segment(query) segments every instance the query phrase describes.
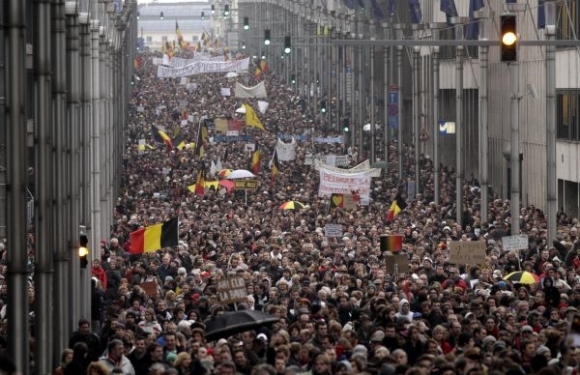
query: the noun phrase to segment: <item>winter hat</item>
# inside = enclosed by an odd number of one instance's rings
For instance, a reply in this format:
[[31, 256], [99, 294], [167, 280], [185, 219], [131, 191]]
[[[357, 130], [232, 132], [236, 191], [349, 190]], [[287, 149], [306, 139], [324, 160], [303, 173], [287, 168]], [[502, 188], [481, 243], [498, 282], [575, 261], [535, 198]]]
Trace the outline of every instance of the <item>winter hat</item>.
[[338, 369], [342, 366], [345, 368], [347, 373], [351, 373], [352, 371], [352, 366], [349, 361], [345, 360], [338, 362], [338, 364], [337, 369]]

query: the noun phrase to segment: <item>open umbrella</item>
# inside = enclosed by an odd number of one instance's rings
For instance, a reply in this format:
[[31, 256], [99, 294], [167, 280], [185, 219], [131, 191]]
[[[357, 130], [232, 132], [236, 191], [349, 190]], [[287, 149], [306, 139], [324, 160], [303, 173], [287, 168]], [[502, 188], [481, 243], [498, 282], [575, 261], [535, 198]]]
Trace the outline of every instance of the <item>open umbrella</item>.
[[245, 114], [246, 113], [246, 109], [245, 106], [242, 106], [238, 108], [234, 111], [237, 113]]
[[305, 206], [303, 203], [296, 201], [287, 201], [289, 202], [282, 203], [279, 207], [279, 209], [284, 210], [293, 210], [299, 208], [305, 208]]
[[218, 177], [221, 178], [225, 178], [229, 176], [232, 172], [234, 170], [230, 169], [221, 169], [217, 174]]
[[225, 187], [227, 191], [227, 192], [231, 192], [234, 188], [235, 187], [235, 183], [233, 181], [229, 180], [220, 180], [219, 183], [219, 185]]
[[232, 179], [236, 179], [251, 178], [256, 177], [253, 173], [247, 170], [241, 169], [237, 170], [235, 170], [230, 173], [227, 177], [227, 179], [234, 180]]
[[511, 273], [504, 277], [505, 282], [506, 281], [510, 281], [514, 283], [527, 284], [532, 284], [540, 281], [540, 280], [539, 276], [529, 272], [525, 271], [517, 271]]
[[255, 310], [239, 310], [241, 311], [228, 312], [209, 319], [205, 322], [206, 326], [206, 331], [205, 338], [209, 341], [213, 341], [222, 338], [227, 338], [235, 334], [259, 328], [279, 321], [278, 317]]

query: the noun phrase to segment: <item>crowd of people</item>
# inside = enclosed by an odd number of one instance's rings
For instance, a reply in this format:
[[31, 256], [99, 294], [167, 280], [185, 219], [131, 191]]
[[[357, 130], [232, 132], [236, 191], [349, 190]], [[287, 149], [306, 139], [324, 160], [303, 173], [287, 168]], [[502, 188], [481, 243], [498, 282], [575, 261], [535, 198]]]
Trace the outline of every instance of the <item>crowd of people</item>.
[[[204, 118], [244, 118], [234, 110], [244, 102], [258, 109], [256, 99], [242, 100], [222, 95], [221, 87], [233, 87], [235, 81], [220, 73], [190, 76], [186, 86], [181, 79], [158, 79], [152, 53], [141, 53], [129, 113], [121, 195], [118, 199], [112, 236], [102, 242], [100, 259], [93, 262], [92, 319], [81, 319], [56, 372], [63, 374], [285, 374], [524, 374], [575, 373], [580, 367], [580, 349], [575, 347], [570, 327], [580, 303], [578, 220], [559, 213], [558, 240], [547, 244], [546, 222], [542, 211], [532, 206], [521, 208], [521, 233], [529, 235], [529, 247], [521, 251], [503, 251], [501, 238], [510, 234], [510, 203], [494, 196], [490, 199], [489, 218], [481, 218], [477, 180], [464, 181], [464, 202], [455, 202], [454, 170], [441, 167], [441, 204], [433, 203], [432, 160], [421, 157], [421, 194], [407, 198], [407, 207], [392, 220], [385, 219], [391, 203], [398, 195], [405, 198], [407, 181], [398, 179], [395, 139], [390, 144], [389, 169], [379, 178], [372, 179], [370, 204], [353, 209], [331, 208], [329, 197], [318, 197], [318, 171], [304, 163], [306, 154], [322, 155], [346, 153], [344, 143], [315, 143], [312, 138], [342, 135], [324, 116], [304, 105], [305, 99], [272, 72], [265, 75], [269, 107], [258, 115], [266, 130], [244, 127], [241, 134], [251, 136], [265, 156], [258, 177], [260, 188], [247, 193], [225, 189], [205, 189], [203, 196], [191, 191], [201, 168], [209, 169], [205, 180], [211, 179], [209, 165], [219, 160], [224, 169], [248, 169], [252, 155], [243, 150], [247, 141], [216, 142], [216, 130], [211, 128], [201, 157], [198, 146], [180, 148], [154, 143], [152, 124], [172, 135], [178, 128], [184, 141], [197, 142], [198, 123]], [[206, 339], [206, 321], [234, 310], [258, 310], [279, 318], [278, 322], [217, 339]], [[179, 217], [179, 245], [137, 255], [129, 252], [130, 232], [175, 217]], [[402, 235], [410, 272], [395, 274], [388, 270], [380, 239], [383, 235]], [[486, 245], [485, 264], [450, 264], [450, 241], [480, 241]], [[267, 163], [280, 134], [303, 135], [297, 143], [296, 161], [279, 163], [280, 173], [272, 177]], [[247, 298], [235, 305], [222, 305], [216, 287], [218, 280], [233, 274], [244, 277]], [[414, 176], [413, 149], [404, 145], [404, 176]], [[534, 282], [504, 280], [508, 273], [520, 270], [534, 274]], [[349, 148], [351, 167], [368, 158], [367, 151]], [[325, 237], [325, 224], [342, 224], [342, 237]], [[306, 207], [283, 211], [278, 206], [287, 201], [301, 201]], [[238, 78], [251, 87], [254, 74]], [[455, 222], [457, 208], [463, 210], [462, 222]], [[145, 140], [150, 147], [139, 147], [139, 140]]]

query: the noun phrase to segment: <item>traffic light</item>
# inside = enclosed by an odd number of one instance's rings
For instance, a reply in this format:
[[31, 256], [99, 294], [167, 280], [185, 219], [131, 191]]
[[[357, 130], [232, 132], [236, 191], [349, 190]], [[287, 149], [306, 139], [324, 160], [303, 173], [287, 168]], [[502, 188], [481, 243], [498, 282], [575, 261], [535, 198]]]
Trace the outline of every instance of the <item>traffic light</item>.
[[284, 41], [284, 52], [285, 54], [289, 54], [291, 51], [291, 36], [285, 36]]
[[349, 119], [348, 118], [344, 118], [343, 121], [343, 130], [346, 134], [347, 133], [350, 131]]
[[201, 19], [204, 20], [205, 20], [205, 14], [202, 10], [201, 15]]
[[296, 81], [295, 76], [293, 73], [291, 76], [291, 82], [292, 84], [296, 84]]
[[270, 37], [271, 34], [269, 29], [265, 29], [267, 30], [264, 30], [264, 44], [266, 45], [270, 45], [271, 42]]
[[244, 30], [248, 30], [249, 28], [249, 17], [244, 17], [243, 22], [243, 28]]
[[213, 3], [211, 6], [211, 13], [214, 14], [215, 14], [215, 6]]
[[160, 12], [160, 19], [163, 20], [164, 18], [164, 12]]
[[326, 101], [322, 100], [320, 103], [320, 109], [321, 113], [325, 114], [327, 110], [326, 105]]
[[224, 7], [224, 11], [223, 14], [224, 18], [228, 17], [229, 15], [229, 5], [226, 4]]
[[509, 14], [501, 16], [501, 62], [512, 62], [517, 61], [517, 24], [516, 15]]
[[79, 245], [78, 252], [81, 270], [87, 268], [88, 263], [88, 259], [87, 258], [89, 253], [88, 246], [88, 238], [86, 234], [87, 233], [81, 232], [80, 236], [79, 237]]

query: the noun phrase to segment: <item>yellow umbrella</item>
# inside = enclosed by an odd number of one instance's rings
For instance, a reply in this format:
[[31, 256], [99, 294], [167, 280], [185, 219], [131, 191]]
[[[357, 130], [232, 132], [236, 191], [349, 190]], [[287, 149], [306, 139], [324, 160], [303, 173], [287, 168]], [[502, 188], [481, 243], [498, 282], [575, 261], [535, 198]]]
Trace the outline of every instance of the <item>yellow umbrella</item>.
[[287, 201], [289, 202], [282, 203], [279, 207], [279, 209], [284, 210], [293, 210], [299, 208], [305, 208], [305, 206], [303, 203], [296, 201]]

